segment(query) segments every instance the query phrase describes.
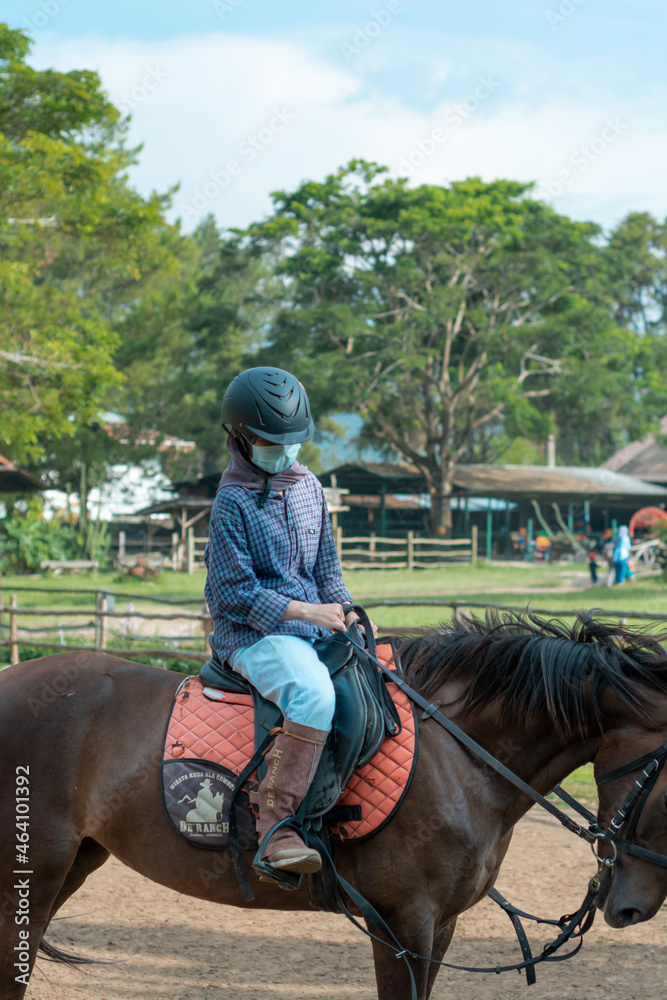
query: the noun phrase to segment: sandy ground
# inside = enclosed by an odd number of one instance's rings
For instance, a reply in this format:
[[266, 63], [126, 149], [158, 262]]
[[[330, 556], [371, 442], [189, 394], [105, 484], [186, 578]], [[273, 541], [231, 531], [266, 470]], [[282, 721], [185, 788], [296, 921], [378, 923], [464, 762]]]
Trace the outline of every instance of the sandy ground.
[[[61, 947], [92, 957], [115, 960], [118, 964], [78, 973], [39, 960], [26, 1000], [263, 1000], [371, 1000], [376, 996], [369, 943], [342, 917], [325, 914], [256, 913], [202, 902], [159, 887], [112, 860], [95, 873], [61, 911], [64, 918], [54, 923], [51, 939]], [[499, 976], [441, 971], [432, 997], [455, 1000], [527, 997], [540, 1000], [665, 1000], [667, 989], [667, 905], [652, 922], [622, 931], [610, 930], [599, 914], [580, 954], [567, 963], [540, 967], [537, 984], [526, 994], [525, 980], [514, 972]], [[534, 811], [519, 825], [497, 887], [519, 907], [553, 917], [577, 909], [594, 868], [588, 849], [549, 818]], [[488, 900], [462, 918], [447, 959], [460, 964], [493, 964], [520, 961], [519, 949], [507, 917]], [[535, 951], [554, 935], [533, 925], [529, 931]]]

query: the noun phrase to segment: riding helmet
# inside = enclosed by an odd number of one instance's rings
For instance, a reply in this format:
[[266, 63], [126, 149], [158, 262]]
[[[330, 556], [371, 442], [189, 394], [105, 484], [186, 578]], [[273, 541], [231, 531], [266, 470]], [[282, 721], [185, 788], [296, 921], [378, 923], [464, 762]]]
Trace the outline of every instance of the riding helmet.
[[258, 436], [276, 444], [296, 444], [307, 440], [315, 433], [308, 397], [304, 388], [295, 376], [284, 370], [271, 367], [255, 367], [242, 372], [232, 380], [225, 393], [222, 405], [221, 419], [223, 426], [228, 425], [246, 437]]

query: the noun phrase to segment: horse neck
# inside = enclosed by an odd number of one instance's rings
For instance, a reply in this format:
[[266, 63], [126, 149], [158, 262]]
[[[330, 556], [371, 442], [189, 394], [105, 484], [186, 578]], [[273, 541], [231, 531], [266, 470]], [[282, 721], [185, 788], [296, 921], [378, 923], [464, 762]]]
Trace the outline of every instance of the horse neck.
[[[602, 739], [599, 733], [582, 732], [567, 738], [558, 733], [554, 724], [546, 714], [529, 722], [521, 723], [503, 718], [497, 707], [491, 706], [457, 720], [456, 713], [447, 712], [446, 691], [442, 691], [443, 711], [470, 736], [497, 759], [541, 794], [545, 794], [578, 767], [592, 760]], [[487, 765], [478, 765], [483, 772], [487, 795], [494, 805], [506, 812], [508, 825], [512, 825], [534, 804], [504, 778]]]

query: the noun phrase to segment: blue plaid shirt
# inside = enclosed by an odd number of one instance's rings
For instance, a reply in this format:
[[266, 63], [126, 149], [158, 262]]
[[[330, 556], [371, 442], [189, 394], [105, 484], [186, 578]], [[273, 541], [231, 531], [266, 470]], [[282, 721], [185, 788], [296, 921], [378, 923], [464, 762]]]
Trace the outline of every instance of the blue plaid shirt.
[[208, 543], [204, 556], [208, 572], [204, 595], [214, 622], [213, 647], [223, 662], [232, 650], [255, 643], [267, 634], [286, 634], [313, 637], [329, 635], [330, 631], [303, 621], [280, 621], [291, 600], [313, 603], [340, 603], [352, 601], [343, 581], [324, 493], [318, 480], [311, 472], [287, 489], [284, 496], [272, 490], [263, 509], [258, 507], [259, 492], [236, 486], [219, 489], [212, 508]]

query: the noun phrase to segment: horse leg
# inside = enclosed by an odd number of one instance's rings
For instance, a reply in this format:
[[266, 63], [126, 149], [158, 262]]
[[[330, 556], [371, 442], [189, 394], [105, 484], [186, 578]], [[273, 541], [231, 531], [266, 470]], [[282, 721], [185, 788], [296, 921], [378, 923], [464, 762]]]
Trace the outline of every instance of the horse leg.
[[[456, 918], [448, 923], [438, 928], [435, 933], [431, 955], [432, 962], [437, 962], [442, 961], [452, 939], [456, 925]], [[427, 989], [426, 994], [427, 1000], [430, 996], [439, 970], [439, 966], [435, 964], [429, 964]]]
[[55, 899], [49, 916], [49, 924], [57, 911], [66, 901], [72, 895], [81, 887], [88, 876], [105, 862], [110, 855], [108, 850], [91, 838], [87, 837], [82, 840], [73, 863], [58, 894]]
[[[0, 997], [4, 1000], [20, 1000], [24, 997], [40, 943], [49, 920], [56, 900], [74, 863], [78, 849], [78, 843], [67, 842], [69, 838], [65, 837], [59, 841], [54, 835], [51, 845], [35, 843], [31, 854], [29, 870], [19, 871], [20, 865], [15, 863], [13, 854], [7, 857], [2, 869], [0, 884], [3, 889], [0, 910]], [[52, 849], [55, 843], [59, 843], [58, 849]]]
[[[372, 941], [378, 1000], [411, 1000], [411, 983], [406, 960], [396, 958], [394, 949], [382, 943], [385, 939], [371, 922], [366, 921], [369, 931], [381, 939]], [[426, 912], [420, 917], [415, 913], [415, 920], [408, 922], [383, 914], [388, 924], [404, 948], [416, 954], [430, 956], [434, 947], [433, 920], [432, 915]], [[414, 975], [418, 1000], [427, 1000], [430, 992], [429, 979], [429, 962], [407, 959]]]

